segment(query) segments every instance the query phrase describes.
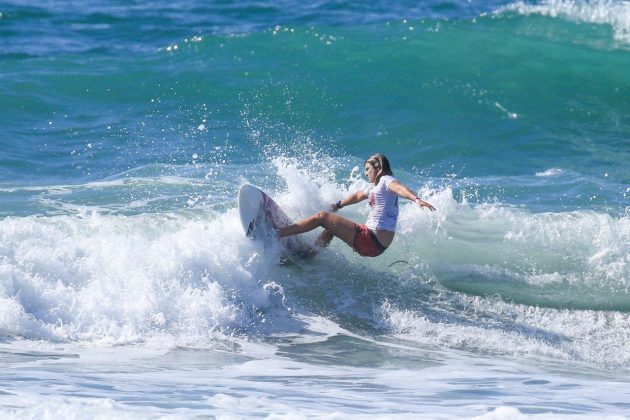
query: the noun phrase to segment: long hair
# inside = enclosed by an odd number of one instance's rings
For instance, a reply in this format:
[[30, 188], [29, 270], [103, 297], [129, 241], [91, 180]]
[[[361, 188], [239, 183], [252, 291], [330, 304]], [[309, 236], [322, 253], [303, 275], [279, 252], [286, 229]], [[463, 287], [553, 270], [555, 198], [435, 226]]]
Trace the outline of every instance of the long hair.
[[377, 170], [377, 174], [375, 184], [378, 184], [382, 176], [387, 175], [393, 176], [393, 173], [391, 169], [389, 161], [383, 154], [377, 153], [369, 157], [365, 162], [370, 164]]

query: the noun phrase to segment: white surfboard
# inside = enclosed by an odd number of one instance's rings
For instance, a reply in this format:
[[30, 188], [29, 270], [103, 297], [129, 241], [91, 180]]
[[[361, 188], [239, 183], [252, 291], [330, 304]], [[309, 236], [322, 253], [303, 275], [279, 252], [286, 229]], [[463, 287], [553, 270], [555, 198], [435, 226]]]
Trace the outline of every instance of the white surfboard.
[[[267, 244], [277, 241], [277, 230], [283, 227], [290, 225], [292, 221], [273, 199], [257, 187], [249, 184], [244, 184], [239, 188], [238, 197], [240, 218], [244, 230], [247, 237], [256, 240], [260, 240]], [[291, 255], [296, 256], [306, 257], [314, 255], [315, 249], [307, 244], [297, 236], [290, 236], [278, 241]]]

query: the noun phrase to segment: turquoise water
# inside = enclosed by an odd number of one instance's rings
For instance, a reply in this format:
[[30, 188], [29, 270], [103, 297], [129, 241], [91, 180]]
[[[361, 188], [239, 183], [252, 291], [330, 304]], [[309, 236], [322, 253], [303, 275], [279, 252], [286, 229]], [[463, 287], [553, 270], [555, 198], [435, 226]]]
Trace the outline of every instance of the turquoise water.
[[[466, 2], [373, 2], [367, 6], [345, 1], [299, 2], [94, 2], [53, 2], [7, 2], [0, 9], [0, 213], [0, 382], [0, 410], [25, 418], [47, 412], [88, 417], [99, 411], [118, 417], [141, 415], [363, 415], [388, 414], [466, 417], [491, 413], [500, 416], [546, 413], [588, 416], [605, 413], [628, 415], [623, 389], [630, 362], [630, 164], [630, 9], [624, 1]], [[338, 241], [314, 260], [287, 267], [242, 233], [234, 199], [239, 185], [247, 181], [265, 188], [293, 218], [305, 217], [365, 185], [358, 172], [365, 158], [376, 151], [387, 154], [399, 179], [439, 209], [431, 214], [403, 204], [396, 241], [381, 258], [363, 260]], [[362, 205], [343, 210], [343, 215], [360, 222], [368, 215]], [[168, 386], [183, 386], [188, 392], [161, 394]], [[147, 389], [139, 390], [133, 378], [143, 378]]]

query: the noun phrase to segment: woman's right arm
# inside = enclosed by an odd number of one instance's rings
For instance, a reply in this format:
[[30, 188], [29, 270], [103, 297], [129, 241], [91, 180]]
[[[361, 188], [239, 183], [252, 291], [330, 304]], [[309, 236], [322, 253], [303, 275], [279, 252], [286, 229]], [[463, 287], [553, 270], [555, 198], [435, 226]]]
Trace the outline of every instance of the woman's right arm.
[[364, 200], [368, 198], [368, 195], [363, 191], [358, 191], [351, 194], [336, 203], [332, 204], [331, 207], [333, 212], [338, 210], [348, 205], [355, 204]]

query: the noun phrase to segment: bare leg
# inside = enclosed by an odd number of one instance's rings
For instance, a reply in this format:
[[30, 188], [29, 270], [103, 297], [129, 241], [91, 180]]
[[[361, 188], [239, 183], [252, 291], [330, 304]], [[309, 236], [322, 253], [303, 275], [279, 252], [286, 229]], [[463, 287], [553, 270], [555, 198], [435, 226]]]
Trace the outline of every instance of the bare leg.
[[315, 243], [316, 246], [323, 248], [328, 246], [334, 237], [333, 233], [330, 231], [325, 229], [319, 236]]
[[322, 244], [327, 245], [332, 239], [332, 235], [341, 239], [353, 248], [353, 245], [356, 227], [354, 222], [337, 215], [322, 211], [312, 216], [297, 222], [292, 225], [282, 228], [278, 232], [278, 236], [281, 238], [286, 236], [293, 235], [310, 231], [318, 227], [323, 227], [327, 230], [320, 236], [319, 243], [321, 239]]

